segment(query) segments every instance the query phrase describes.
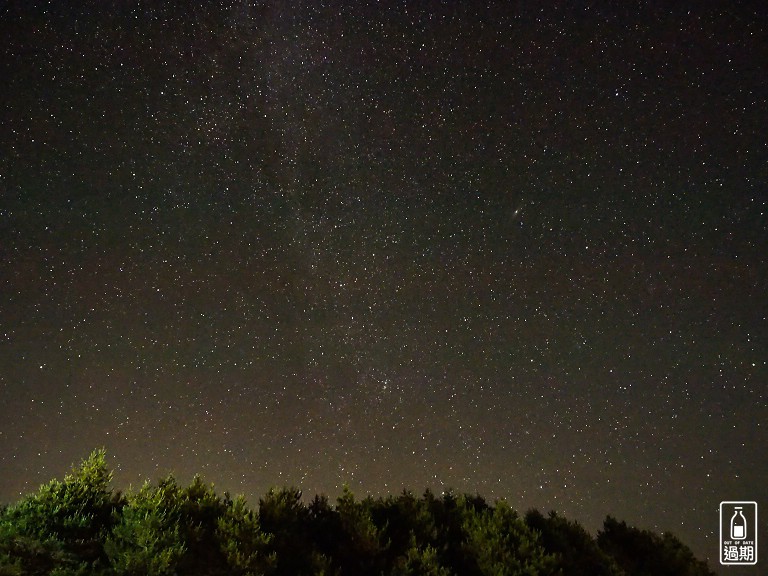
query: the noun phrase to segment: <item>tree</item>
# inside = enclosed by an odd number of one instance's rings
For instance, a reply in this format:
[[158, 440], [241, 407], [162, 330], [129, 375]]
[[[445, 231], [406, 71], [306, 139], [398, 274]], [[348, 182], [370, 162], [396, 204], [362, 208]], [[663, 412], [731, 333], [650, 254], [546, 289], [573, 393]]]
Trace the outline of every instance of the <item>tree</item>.
[[414, 550], [430, 548], [437, 554], [438, 538], [438, 531], [434, 518], [425, 501], [416, 497], [410, 492], [405, 490], [397, 497], [390, 496], [375, 502], [370, 514], [376, 525], [382, 526], [382, 538], [388, 542], [387, 557], [387, 563], [391, 565], [399, 564], [410, 554], [415, 554]]
[[309, 506], [309, 513], [310, 537], [316, 548], [314, 562], [315, 576], [328, 576], [339, 573], [338, 562], [334, 563], [333, 557], [337, 555], [339, 544], [342, 539], [342, 528], [339, 512], [332, 507], [325, 495], [316, 495]]
[[411, 530], [411, 540], [410, 545], [404, 554], [398, 557], [395, 561], [390, 576], [450, 576], [454, 573], [446, 567], [441, 565], [438, 556], [437, 551], [431, 544], [420, 548]]
[[89, 569], [93, 573], [105, 566], [106, 560], [102, 543], [113, 524], [113, 512], [122, 506], [121, 496], [114, 496], [110, 487], [112, 474], [106, 463], [105, 450], [95, 450], [66, 476], [63, 481], [53, 480], [39, 488], [38, 492], [22, 499], [17, 505], [6, 508], [0, 516], [0, 565], [2, 570], [11, 573], [21, 567], [21, 574], [47, 574], [54, 570], [75, 572]]
[[475, 560], [465, 545], [466, 541], [465, 522], [467, 514], [466, 506], [467, 500], [463, 497], [458, 497], [451, 491], [444, 492], [441, 498], [437, 498], [430, 490], [426, 490], [422, 496], [423, 507], [429, 516], [434, 527], [434, 536], [432, 540], [424, 543], [430, 543], [437, 551], [441, 564], [448, 567], [456, 574], [475, 574], [477, 569]]
[[269, 573], [278, 576], [295, 576], [320, 574], [327, 571], [329, 566], [326, 558], [317, 549], [311, 537], [310, 516], [308, 509], [301, 500], [302, 492], [295, 488], [276, 489], [272, 488], [259, 502], [259, 523], [265, 533], [269, 535], [269, 553], [274, 559], [274, 566]]
[[248, 508], [244, 498], [240, 496], [233, 501], [225, 498], [225, 509], [223, 514], [217, 518], [216, 538], [220, 549], [226, 559], [230, 574], [237, 576], [254, 576], [273, 572], [276, 564], [276, 553], [268, 551], [272, 538], [263, 532], [259, 523], [258, 514], [254, 511]]
[[603, 530], [598, 533], [597, 541], [600, 548], [612, 556], [625, 572], [630, 576], [715, 576], [709, 569], [707, 563], [696, 559], [690, 550], [671, 534], [666, 533], [662, 536], [649, 531], [635, 528], [608, 516], [604, 522]]
[[181, 517], [182, 491], [173, 476], [169, 476], [154, 487], [147, 481], [137, 493], [128, 495], [127, 504], [116, 517], [117, 521], [110, 536], [106, 540], [105, 549], [115, 574], [120, 575], [170, 576], [175, 574], [180, 560], [185, 553], [186, 547], [180, 534], [179, 525]]
[[339, 565], [343, 574], [380, 574], [386, 563], [385, 554], [389, 544], [385, 539], [382, 531], [373, 521], [371, 513], [375, 503], [370, 497], [358, 503], [348, 486], [344, 486], [342, 494], [337, 500], [337, 509], [341, 531], [338, 551]]
[[227, 561], [217, 538], [218, 519], [226, 513], [227, 506], [216, 493], [213, 484], [207, 484], [197, 474], [189, 486], [179, 492], [179, 525], [180, 535], [185, 547], [185, 552], [179, 562], [179, 570], [183, 573], [198, 573], [211, 574], [222, 573], [227, 570]]
[[111, 476], [103, 450], [94, 452], [61, 481], [53, 480], [12, 506], [0, 506], [0, 576], [168, 576], [177, 574], [215, 576], [352, 576], [367, 574], [387, 576], [492, 576], [545, 575], [646, 576], [651, 575], [712, 576], [711, 570], [672, 534], [659, 534], [634, 528], [609, 516], [596, 540], [579, 525], [551, 512], [547, 518], [533, 509], [522, 520], [503, 500], [490, 506], [481, 496], [457, 495], [449, 491], [437, 497], [428, 489], [420, 499], [405, 491], [397, 497], [357, 499], [346, 486], [333, 507], [325, 496], [316, 496], [308, 508], [303, 504], [300, 490], [293, 488], [272, 489], [259, 502], [258, 512], [249, 508], [243, 497], [218, 496], [213, 485], [196, 476], [188, 487], [181, 487], [172, 475], [125, 495], [111, 491]]
[[620, 576], [624, 574], [613, 559], [599, 547], [593, 537], [577, 522], [572, 522], [558, 515], [553, 511], [546, 517], [536, 510], [530, 510], [525, 517], [526, 524], [534, 531], [538, 532], [543, 546], [547, 552], [555, 555], [562, 573], [571, 576]]
[[557, 573], [557, 565], [555, 556], [546, 553], [536, 533], [530, 530], [512, 509], [503, 501], [499, 501], [493, 509], [478, 511], [471, 508], [465, 508], [466, 512], [464, 530], [467, 536], [465, 549], [474, 559], [478, 574], [485, 576], [542, 575]]

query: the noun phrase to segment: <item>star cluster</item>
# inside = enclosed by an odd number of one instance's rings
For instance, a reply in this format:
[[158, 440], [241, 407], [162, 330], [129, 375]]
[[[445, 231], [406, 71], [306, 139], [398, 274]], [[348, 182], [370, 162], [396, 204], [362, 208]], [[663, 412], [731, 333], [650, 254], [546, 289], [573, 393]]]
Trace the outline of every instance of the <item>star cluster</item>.
[[768, 45], [765, 15], [740, 8], [569, 5], [543, 8], [534, 3], [443, 3], [241, 2], [215, 4], [120, 2], [108, 9], [16, 4], [2, 18], [3, 107], [0, 165], [0, 500], [12, 501], [101, 445], [108, 448], [122, 486], [173, 471], [184, 478], [199, 471], [225, 489], [255, 498], [273, 484], [336, 495], [344, 482], [362, 494], [450, 488], [508, 500], [516, 508], [555, 509], [595, 530], [606, 513], [655, 530], [672, 530], [704, 557], [715, 555], [719, 501], [764, 498], [768, 410], [766, 390], [766, 263]]

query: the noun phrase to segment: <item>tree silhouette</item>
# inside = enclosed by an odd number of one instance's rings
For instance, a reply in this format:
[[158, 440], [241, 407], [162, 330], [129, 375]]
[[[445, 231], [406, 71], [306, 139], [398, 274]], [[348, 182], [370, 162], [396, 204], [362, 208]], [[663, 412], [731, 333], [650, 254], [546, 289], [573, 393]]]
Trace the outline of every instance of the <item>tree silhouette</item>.
[[77, 570], [82, 568], [96, 570], [106, 562], [103, 545], [103, 540], [113, 527], [113, 511], [119, 511], [122, 506], [122, 500], [119, 494], [113, 495], [110, 485], [112, 474], [106, 464], [104, 450], [96, 450], [61, 481], [53, 480], [43, 486], [35, 493], [24, 498], [14, 506], [6, 507], [0, 516], [0, 562], [4, 562], [10, 572], [18, 566], [22, 573], [35, 574], [47, 573], [54, 568]]
[[187, 549], [182, 535], [181, 490], [173, 476], [161, 480], [155, 488], [147, 481], [137, 493], [128, 495], [127, 502], [105, 544], [106, 551], [115, 574], [129, 576], [143, 574], [157, 576], [169, 576], [173, 575]]
[[611, 555], [629, 576], [715, 576], [705, 562], [696, 560], [689, 548], [684, 545], [673, 535], [666, 533], [660, 536], [652, 532], [635, 528], [608, 516], [604, 522], [603, 530], [598, 533], [597, 542], [602, 550]]
[[502, 500], [490, 505], [481, 497], [445, 492], [439, 497], [427, 490], [420, 499], [406, 491], [397, 496], [357, 499], [346, 486], [333, 506], [325, 496], [316, 496], [307, 507], [298, 488], [273, 489], [260, 499], [258, 509], [250, 509], [243, 497], [220, 496], [197, 475], [187, 487], [181, 486], [172, 475], [128, 493], [113, 492], [103, 449], [93, 453], [61, 481], [53, 480], [13, 505], [0, 507], [0, 576], [54, 575], [59, 576], [365, 576], [469, 576], [556, 575], [637, 576], [656, 575], [709, 576], [714, 573], [674, 536], [635, 529], [609, 516], [596, 539], [577, 524], [550, 512], [548, 518], [533, 509], [523, 519]]
[[216, 537], [220, 549], [224, 555], [231, 574], [237, 576], [272, 573], [275, 571], [276, 555], [270, 548], [272, 537], [264, 533], [260, 526], [258, 513], [248, 508], [244, 497], [239, 496], [234, 501], [225, 498], [225, 509], [223, 514], [217, 518]]
[[541, 535], [541, 542], [547, 552], [554, 554], [563, 573], [572, 576], [620, 576], [624, 573], [610, 556], [600, 548], [590, 534], [580, 524], [568, 520], [558, 515], [553, 511], [546, 517], [536, 510], [530, 510], [525, 517], [526, 524]]
[[468, 536], [465, 546], [476, 562], [478, 574], [485, 576], [509, 576], [521, 574], [557, 574], [556, 558], [552, 555], [547, 554], [539, 541], [538, 534], [532, 531], [506, 503], [501, 501], [492, 509], [477, 511], [472, 508], [466, 508], [465, 530]]

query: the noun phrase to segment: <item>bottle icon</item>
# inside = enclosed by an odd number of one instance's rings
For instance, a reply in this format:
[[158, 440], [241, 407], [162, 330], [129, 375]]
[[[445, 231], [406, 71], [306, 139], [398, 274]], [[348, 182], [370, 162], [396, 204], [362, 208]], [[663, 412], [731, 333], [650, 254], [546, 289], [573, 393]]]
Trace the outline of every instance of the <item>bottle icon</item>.
[[746, 539], [747, 535], [747, 524], [746, 519], [743, 515], [742, 511], [742, 507], [735, 507], [735, 512], [731, 519], [731, 539], [738, 540]]

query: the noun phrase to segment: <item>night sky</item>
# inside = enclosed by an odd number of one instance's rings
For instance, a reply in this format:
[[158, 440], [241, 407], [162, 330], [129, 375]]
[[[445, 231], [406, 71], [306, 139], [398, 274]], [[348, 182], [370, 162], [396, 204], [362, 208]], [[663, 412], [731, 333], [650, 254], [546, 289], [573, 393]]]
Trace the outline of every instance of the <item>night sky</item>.
[[768, 15], [730, 2], [561, 2], [438, 2], [238, 1], [196, 4], [179, 2], [10, 2], [0, 9], [0, 500], [11, 503], [104, 445], [119, 488], [174, 472], [185, 483], [195, 473], [254, 502], [272, 485], [288, 485], [335, 497], [346, 482], [357, 495], [452, 489], [507, 500], [515, 509], [554, 509], [595, 532], [608, 513], [642, 528], [671, 531], [717, 568], [720, 500], [758, 500], [762, 518], [768, 514], [768, 135]]

